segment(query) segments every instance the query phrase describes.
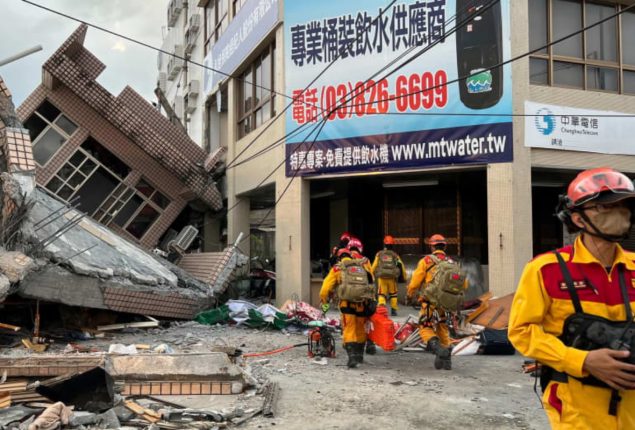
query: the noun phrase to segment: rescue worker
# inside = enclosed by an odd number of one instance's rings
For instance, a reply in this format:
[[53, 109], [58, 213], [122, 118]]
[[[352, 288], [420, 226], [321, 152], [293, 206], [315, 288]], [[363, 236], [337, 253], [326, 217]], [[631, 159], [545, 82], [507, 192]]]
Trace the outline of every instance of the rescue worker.
[[[372, 266], [368, 258], [363, 255], [363, 245], [360, 239], [352, 235], [348, 244], [348, 248], [351, 252], [352, 258], [357, 259], [362, 261], [362, 265], [367, 272], [371, 273], [373, 284], [375, 279], [373, 273]], [[365, 351], [367, 355], [372, 355], [376, 354], [376, 345], [369, 339], [367, 339], [366, 344]]]
[[[376, 303], [373, 299], [372, 274], [363, 268], [360, 261], [351, 258], [351, 251], [346, 248], [338, 250], [338, 263], [330, 270], [321, 287], [320, 296], [323, 312], [328, 313], [330, 296], [334, 294], [336, 288], [340, 287], [337, 292], [340, 297], [339, 307], [341, 314], [343, 344], [348, 356], [347, 367], [354, 368], [363, 362], [364, 348], [367, 340], [366, 327], [368, 319], [375, 311]], [[343, 299], [345, 283], [350, 280], [344, 272], [350, 270], [361, 276], [356, 280], [366, 284], [367, 288], [364, 299], [353, 301]]]
[[[535, 359], [543, 364], [541, 383], [544, 392], [541, 400], [553, 429], [589, 429], [618, 430], [635, 429], [635, 339], [625, 345], [620, 338], [629, 332], [621, 327], [632, 319], [635, 302], [635, 253], [624, 250], [617, 242], [628, 236], [633, 220], [635, 189], [631, 180], [623, 174], [610, 168], [598, 168], [581, 172], [570, 184], [566, 194], [560, 197], [557, 214], [570, 233], [580, 233], [573, 244], [536, 257], [526, 265], [513, 300], [508, 331], [509, 339], [520, 353]], [[611, 327], [615, 320], [624, 322], [619, 329]], [[594, 330], [585, 321], [593, 321]], [[601, 339], [595, 336], [601, 332]]]
[[[419, 333], [422, 340], [426, 345], [428, 350], [435, 354], [434, 368], [439, 369], [451, 370], [451, 362], [449, 329], [446, 321], [451, 315], [443, 309], [431, 304], [423, 295], [419, 298], [421, 305], [419, 324]], [[445, 250], [447, 246], [447, 240], [440, 234], [433, 234], [427, 241], [432, 252], [420, 260], [413, 274], [407, 289], [407, 298], [411, 301], [415, 299], [421, 288], [426, 289], [435, 275], [436, 261], [448, 259]], [[467, 288], [466, 280], [463, 285], [463, 289]]]
[[378, 285], [378, 306], [386, 306], [387, 298], [390, 298], [391, 316], [397, 316], [398, 305], [397, 294], [397, 284], [399, 280], [405, 281], [405, 270], [404, 265], [398, 254], [393, 250], [395, 242], [391, 235], [384, 236], [384, 249], [377, 253], [371, 267], [371, 270]]
[[330, 255], [329, 260], [330, 267], [333, 267], [338, 261], [337, 255], [339, 250], [347, 247], [350, 240], [351, 236], [349, 232], [343, 232], [340, 237], [338, 245], [333, 247]]

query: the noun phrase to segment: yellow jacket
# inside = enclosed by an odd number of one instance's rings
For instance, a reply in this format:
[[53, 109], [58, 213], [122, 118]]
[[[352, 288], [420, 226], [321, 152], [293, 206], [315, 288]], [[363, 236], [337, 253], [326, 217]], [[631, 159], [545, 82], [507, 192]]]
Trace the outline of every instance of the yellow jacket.
[[[564, 345], [558, 337], [562, 332], [565, 319], [576, 311], [561, 278], [551, 275], [554, 270], [559, 272], [556, 256], [550, 252], [537, 257], [526, 265], [512, 303], [508, 332], [509, 339], [518, 351], [524, 355], [535, 359], [559, 371], [578, 377], [588, 376], [582, 369], [588, 352]], [[618, 245], [616, 256], [612, 266], [611, 275], [607, 274], [601, 264], [585, 247], [579, 236], [574, 243], [572, 263], [584, 264], [585, 274], [572, 273], [573, 281], [583, 281], [578, 291], [583, 311], [612, 320], [626, 320], [625, 310], [617, 284], [617, 273], [615, 266], [620, 263], [624, 264], [627, 271], [635, 272], [635, 253], [625, 251]], [[561, 252], [563, 259], [567, 262], [571, 255]], [[584, 279], [596, 279], [589, 286]], [[550, 276], [555, 280], [545, 282], [545, 278]], [[629, 287], [635, 288], [635, 282], [631, 281]], [[607, 292], [612, 281], [612, 293]], [[631, 308], [635, 304], [635, 300], [631, 300]], [[556, 264], [551, 269], [547, 266]]]

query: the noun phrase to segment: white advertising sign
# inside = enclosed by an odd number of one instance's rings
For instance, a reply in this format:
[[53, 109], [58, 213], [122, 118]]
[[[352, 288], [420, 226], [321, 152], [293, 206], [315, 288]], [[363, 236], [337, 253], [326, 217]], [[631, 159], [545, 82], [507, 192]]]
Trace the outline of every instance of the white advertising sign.
[[551, 105], [525, 101], [525, 146], [529, 147], [568, 150], [612, 154], [635, 155], [635, 118], [624, 113], [571, 108], [563, 106]]

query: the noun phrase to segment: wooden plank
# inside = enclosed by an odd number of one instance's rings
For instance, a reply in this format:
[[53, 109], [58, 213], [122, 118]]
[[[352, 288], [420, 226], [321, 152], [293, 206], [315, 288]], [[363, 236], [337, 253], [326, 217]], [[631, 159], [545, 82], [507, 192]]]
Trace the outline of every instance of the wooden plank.
[[6, 392], [0, 392], [0, 409], [2, 409], [10, 407], [12, 402], [11, 394], [12, 393], [4, 391]]
[[9, 330], [16, 332], [20, 331], [21, 328], [17, 326], [12, 325], [3, 323], [0, 323], [0, 328], [6, 329]]
[[148, 321], [115, 324], [98, 326], [97, 329], [99, 331], [103, 331], [118, 330], [126, 328], [140, 328], [159, 327], [159, 321], [149, 316], [144, 316], [150, 320]]
[[489, 307], [477, 317], [471, 321], [474, 324], [479, 325], [498, 330], [507, 328], [508, 325], [511, 306], [513, 299], [513, 293], [499, 298], [489, 300]]

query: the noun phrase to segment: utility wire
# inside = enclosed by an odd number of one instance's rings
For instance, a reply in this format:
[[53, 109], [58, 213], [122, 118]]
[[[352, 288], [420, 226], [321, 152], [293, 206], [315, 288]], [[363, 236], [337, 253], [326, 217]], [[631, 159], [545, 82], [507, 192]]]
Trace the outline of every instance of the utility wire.
[[[373, 82], [368, 88], [364, 88], [364, 92], [376, 85], [386, 77], [373, 81], [375, 77], [406, 56], [416, 49], [420, 49], [421, 52], [417, 54], [414, 58], [418, 57], [443, 41], [447, 37], [458, 31], [458, 29], [469, 22], [475, 17], [481, 14], [499, 2], [501, 0], [492, 0], [487, 6], [479, 9], [462, 21], [457, 23], [454, 28], [447, 33], [439, 34], [433, 34], [433, 36], [442, 36], [433, 43], [423, 47], [415, 46], [411, 47], [377, 71], [370, 77], [364, 81], [364, 83]], [[227, 165], [226, 170], [248, 162], [269, 151], [284, 141], [286, 136], [275, 141], [246, 159], [232, 165]], [[346, 93], [341, 101], [336, 103], [334, 108], [324, 116], [328, 118], [332, 112], [334, 112], [350, 100], [346, 98], [356, 93], [355, 89]], [[392, 73], [398, 70], [406, 64], [412, 61], [412, 58], [407, 60], [403, 65], [399, 65]], [[289, 133], [294, 133], [307, 124], [306, 122]], [[302, 142], [291, 152], [293, 153], [297, 151], [301, 144], [306, 142]], [[451, 18], [449, 22], [456, 20], [458, 13]], [[469, 5], [462, 12], [468, 10], [473, 6]], [[310, 85], [305, 88], [306, 90]]]
[[149, 44], [98, 25], [81, 19], [57, 10], [52, 9], [43, 5], [34, 2], [29, 0], [20, 0], [23, 2], [49, 12], [63, 17], [86, 25], [119, 38], [121, 38], [135, 44], [142, 46], [185, 62], [222, 75], [226, 77], [233, 78], [275, 94], [290, 99], [294, 98], [282, 92], [277, 92], [273, 89], [265, 87], [254, 82], [250, 82], [240, 78], [232, 76], [232, 74], [221, 71], [201, 63], [192, 60], [187, 57], [177, 55], [176, 53], [167, 51], [161, 48], [158, 48]]
[[[242, 150], [225, 166], [227, 170], [250, 160], [261, 153], [267, 152], [268, 149], [273, 147], [289, 138], [290, 134], [297, 133], [299, 134], [304, 128], [308, 128], [309, 123], [302, 124], [256, 153], [251, 155], [248, 159], [241, 162], [236, 162], [255, 142], [264, 132], [270, 126], [295, 103], [295, 99], [286, 106], [284, 110], [277, 115], [267, 126], [264, 130]], [[385, 70], [415, 49], [420, 47], [416, 45], [414, 45], [391, 61], [363, 83], [365, 84], [372, 79], [378, 74]], [[300, 94], [302, 94], [326, 72], [332, 63], [306, 85]], [[369, 29], [377, 19], [381, 19], [381, 15], [395, 2], [393, 1], [382, 11], [375, 20], [371, 22], [365, 32]], [[456, 14], [445, 23], [447, 24], [455, 20], [458, 14]], [[464, 7], [462, 12], [468, 11], [472, 6], [471, 4]], [[326, 113], [326, 109], [320, 106], [319, 109], [322, 114]], [[344, 96], [347, 96], [351, 93], [349, 92]], [[355, 40], [357, 43], [358, 35]], [[349, 44], [344, 51], [351, 45]], [[308, 104], [313, 107], [314, 105]], [[306, 105], [307, 103], [301, 103]], [[364, 33], [359, 34], [363, 35]]]
[[[300, 133], [304, 127], [310, 123], [304, 123], [297, 127], [293, 130], [250, 156], [246, 159], [236, 163], [237, 156], [227, 165], [226, 170], [248, 162], [261, 155], [267, 152], [290, 137], [290, 134]], [[390, 61], [362, 83], [365, 85], [370, 82], [378, 75], [409, 54], [414, 50], [421, 47], [415, 44], [395, 58]], [[444, 33], [440, 34], [433, 33], [433, 37], [438, 36], [442, 37], [429, 45], [423, 46], [430, 48], [440, 43], [448, 35]], [[458, 13], [450, 18], [446, 23], [447, 24], [456, 20]], [[366, 91], [374, 86], [378, 84], [379, 80], [363, 90]], [[461, 12], [469, 11], [472, 6], [470, 3]], [[355, 90], [345, 93], [344, 98], [355, 93]], [[307, 90], [316, 79], [315, 79], [304, 88], [303, 92]], [[321, 108], [322, 115], [325, 115], [326, 109]], [[248, 148], [248, 145], [240, 154], [244, 153]], [[481, 11], [472, 15], [476, 16], [483, 11]], [[493, 0], [492, 5], [498, 1], [500, 0]], [[472, 18], [465, 19], [466, 22]], [[462, 24], [456, 24], [457, 27]]]
[[[286, 186], [275, 201], [271, 208], [267, 212], [255, 227], [256, 228], [262, 225], [289, 189], [293, 181], [297, 176], [301, 168], [294, 169], [294, 171]], [[339, 107], [336, 103], [322, 119], [318, 125], [319, 128], [313, 140], [304, 155], [304, 159], [300, 160], [299, 166], [305, 162], [308, 152], [312, 149], [318, 138], [320, 133], [326, 124], [331, 113], [335, 112]], [[287, 162], [289, 156], [286, 156], [260, 184], [264, 183], [264, 181], [274, 174], [279, 168]], [[426, 52], [433, 48], [437, 43], [436, 43], [423, 47], [422, 51]], [[449, 35], [458, 30], [464, 23], [456, 25]], [[301, 144], [305, 144], [309, 137], [317, 127], [317, 125], [303, 141]], [[250, 238], [251, 234], [251, 230], [240, 242], [241, 243]], [[493, 0], [488, 7], [494, 6], [493, 5], [500, 0]], [[229, 213], [231, 209], [235, 208], [239, 203], [238, 201], [235, 205], [228, 209], [227, 213]], [[465, 23], [469, 22], [469, 19], [465, 19]], [[488, 9], [487, 8], [479, 12], [481, 13]], [[479, 14], [474, 14], [475, 16]]]
[[[492, 70], [503, 66], [531, 55], [566, 40], [614, 18], [635, 7], [635, 3], [608, 17], [594, 23], [563, 37], [547, 44], [529, 51], [485, 69], [480, 70], [479, 73], [485, 71]], [[396, 96], [390, 97], [382, 101], [388, 102], [413, 95], [422, 93], [446, 86], [469, 78], [473, 74], [468, 74], [445, 83], [406, 93]], [[433, 113], [414, 113], [405, 112], [403, 113], [384, 113], [380, 115], [399, 115], [397, 114], [410, 115], [449, 116], [468, 116], [469, 114], [462, 114], [445, 112]], [[484, 114], [473, 114], [473, 116], [518, 116], [524, 114], [499, 114], [495, 115], [482, 113]], [[277, 146], [281, 142], [276, 142], [261, 150], [258, 155], [261, 155]], [[376, 104], [377, 102], [365, 102], [348, 106], [349, 109], [353, 109], [357, 106], [362, 106], [372, 104]], [[377, 80], [380, 81], [395, 73], [402, 65], [380, 79]], [[606, 117], [630, 117], [630, 115], [602, 115]], [[408, 61], [408, 63], [422, 54], [420, 53]], [[345, 105], [348, 101], [344, 100], [339, 106]], [[246, 162], [250, 161], [254, 158], [250, 158], [242, 161]], [[563, 117], [568, 115], [559, 115]]]
[[[379, 15], [364, 28], [364, 31], [357, 35], [356, 38], [347, 44], [345, 48], [338, 50], [334, 59], [315, 77], [308, 83], [302, 91], [302, 94], [304, 92], [324, 74], [340, 57], [341, 52], [345, 52], [355, 43], [357, 43], [359, 37], [362, 36], [372, 28], [372, 27], [382, 16], [397, 0], [392, 0], [385, 8], [380, 11]], [[288, 109], [296, 102], [296, 98], [291, 97], [292, 101], [286, 105], [284, 109], [275, 116], [250, 142], [246, 147], [241, 150], [226, 166], [226, 170], [234, 164], [265, 132], [271, 126], [281, 117], [285, 114]], [[282, 139], [286, 138], [288, 135], [287, 133]]]
[[[582, 33], [594, 27], [617, 17], [635, 6], [635, 3], [608, 17], [545, 45], [502, 62], [484, 70], [492, 70], [523, 58]], [[284, 195], [299, 172], [299, 166], [294, 172], [287, 185], [272, 207], [256, 227], [256, 228], [262, 224], [273, 210], [277, 204]], [[417, 94], [437, 88], [466, 79], [471, 75], [466, 76], [446, 83], [397, 97], [391, 99], [395, 99], [407, 96], [411, 94]], [[386, 77], [394, 73], [417, 57], [426, 52], [429, 47], [425, 47], [422, 51], [412, 58], [401, 64], [387, 75]], [[317, 139], [317, 135], [305, 153], [304, 159], [299, 162], [300, 167]], [[329, 114], [321, 122], [320, 130], [318, 131], [318, 135], [326, 123]], [[331, 108], [331, 113], [338, 109], [341, 105], [345, 105], [346, 101], [344, 101], [338, 107], [337, 102], [335, 108]], [[274, 172], [289, 159], [286, 156], [282, 163], [275, 168]], [[245, 240], [251, 236], [251, 232], [241, 241]], [[305, 140], [298, 145], [298, 148], [307, 141]], [[458, 28], [458, 23], [453, 30], [454, 33]], [[525, 114], [512, 114], [515, 115], [530, 116]], [[494, 0], [490, 5], [491, 6], [498, 0]], [[375, 104], [373, 103], [362, 103], [365, 104]], [[485, 10], [480, 10], [481, 13]]]
[[[326, 121], [332, 112], [334, 112], [338, 109], [337, 105], [323, 115], [323, 120], [316, 124], [306, 123], [296, 128], [262, 150], [252, 155], [247, 159], [237, 163], [232, 166], [228, 165], [225, 170], [232, 168], [245, 163], [268, 151], [292, 135], [298, 133], [306, 126], [314, 125], [314, 127], [303, 140], [302, 144], [309, 140], [314, 131], [319, 127], [318, 136], [326, 123]], [[419, 47], [415, 45], [391, 61], [365, 81], [365, 83], [371, 81], [373, 77], [385, 70], [403, 57]], [[255, 186], [255, 188], [259, 188], [263, 184], [283, 165], [288, 161], [289, 156], [285, 155], [282, 162], [277, 165], [272, 171]], [[442, 37], [432, 44], [422, 47], [426, 50], [429, 50], [441, 42]], [[238, 201], [228, 208], [225, 214], [227, 214], [240, 204], [241, 200], [239, 198]], [[269, 211], [258, 225], [262, 224], [271, 211]], [[450, 22], [454, 20], [458, 14], [452, 17], [449, 21]], [[243, 153], [252, 144], [250, 144], [240, 153]], [[471, 6], [470, 4], [463, 9], [468, 10]], [[446, 36], [446, 34], [440, 35], [434, 34], [432, 36]], [[308, 84], [303, 91], [305, 91], [312, 83]], [[318, 76], [311, 82], [314, 82], [320, 77]], [[493, 0], [492, 3], [493, 4], [500, 0]], [[297, 172], [295, 172], [292, 178], [295, 178]], [[310, 146], [311, 148], [315, 142], [315, 139]], [[473, 16], [479, 15], [476, 12]], [[466, 19], [466, 24], [470, 19]], [[247, 239], [249, 235], [243, 239], [243, 240]], [[346, 94], [346, 96], [350, 94], [350, 92]], [[456, 28], [451, 31], [456, 31]], [[232, 162], [236, 160], [235, 157]], [[378, 17], [381, 17], [381, 13]], [[254, 141], [250, 142], [254, 144]]]

